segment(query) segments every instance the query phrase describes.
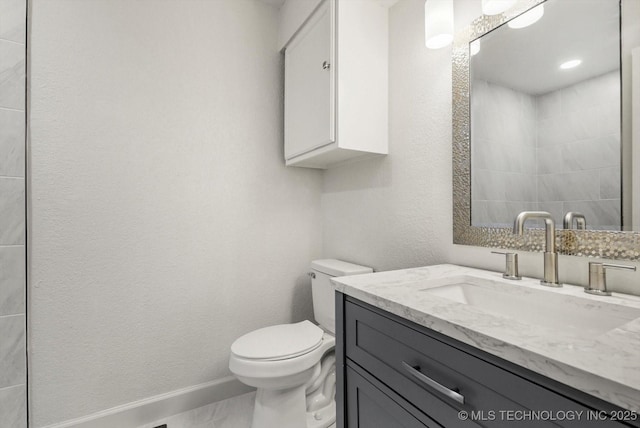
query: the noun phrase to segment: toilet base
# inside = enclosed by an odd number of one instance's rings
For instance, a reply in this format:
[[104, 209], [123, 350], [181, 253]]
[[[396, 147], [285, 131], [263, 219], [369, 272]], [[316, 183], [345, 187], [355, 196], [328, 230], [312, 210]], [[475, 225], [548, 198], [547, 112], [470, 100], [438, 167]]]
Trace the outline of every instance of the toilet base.
[[300, 428], [300, 421], [306, 420], [306, 412], [305, 387], [302, 385], [297, 387], [279, 390], [272, 390], [259, 388], [257, 391], [251, 428]]
[[335, 427], [336, 413], [336, 405], [334, 400], [332, 400], [331, 404], [325, 407], [314, 412], [307, 412], [307, 423], [306, 428], [328, 428]]

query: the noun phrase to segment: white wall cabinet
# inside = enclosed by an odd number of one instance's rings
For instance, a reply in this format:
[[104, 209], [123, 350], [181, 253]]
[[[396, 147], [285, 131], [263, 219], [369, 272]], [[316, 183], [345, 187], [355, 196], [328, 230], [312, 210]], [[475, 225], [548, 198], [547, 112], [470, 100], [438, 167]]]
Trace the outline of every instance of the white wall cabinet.
[[[366, 155], [383, 155], [388, 153], [388, 9], [380, 1], [373, 0], [288, 0], [281, 9], [280, 29], [294, 35], [280, 34], [285, 54], [285, 151], [285, 160], [287, 165], [317, 168], [327, 168], [350, 159]], [[297, 7], [305, 7], [308, 14], [292, 11]], [[300, 21], [298, 25], [293, 19]]]

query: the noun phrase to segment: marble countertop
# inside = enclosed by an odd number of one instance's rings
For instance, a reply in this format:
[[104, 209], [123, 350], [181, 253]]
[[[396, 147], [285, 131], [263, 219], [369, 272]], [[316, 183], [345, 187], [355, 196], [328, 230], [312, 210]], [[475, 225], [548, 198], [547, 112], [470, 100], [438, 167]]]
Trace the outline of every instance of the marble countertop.
[[574, 334], [561, 324], [553, 328], [507, 316], [424, 292], [426, 285], [437, 280], [455, 276], [468, 275], [508, 284], [510, 294], [526, 296], [536, 290], [559, 294], [567, 305], [580, 305], [582, 310], [593, 311], [593, 317], [599, 317], [598, 309], [611, 304], [624, 311], [640, 309], [640, 298], [616, 293], [609, 297], [594, 296], [584, 293], [582, 287], [565, 285], [561, 288], [543, 287], [537, 279], [524, 278], [520, 282], [503, 279], [500, 273], [448, 264], [336, 278], [331, 279], [338, 291], [514, 363], [629, 410], [640, 412], [640, 316], [599, 335]]

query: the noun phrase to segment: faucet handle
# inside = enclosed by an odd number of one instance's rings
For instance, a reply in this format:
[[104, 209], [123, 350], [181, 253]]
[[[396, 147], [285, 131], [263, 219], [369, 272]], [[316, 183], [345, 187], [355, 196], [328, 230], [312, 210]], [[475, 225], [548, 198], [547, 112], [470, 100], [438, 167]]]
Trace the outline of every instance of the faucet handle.
[[612, 264], [595, 262], [589, 262], [589, 284], [587, 288], [586, 286], [584, 292], [591, 294], [605, 296], [609, 296], [612, 294], [607, 290], [606, 283], [606, 268], [631, 270], [636, 271], [636, 266]]
[[518, 268], [518, 254], [509, 252], [503, 252], [493, 251], [490, 253], [496, 254], [505, 255], [505, 271], [502, 276], [507, 279], [514, 280], [520, 280], [523, 278], [519, 275]]

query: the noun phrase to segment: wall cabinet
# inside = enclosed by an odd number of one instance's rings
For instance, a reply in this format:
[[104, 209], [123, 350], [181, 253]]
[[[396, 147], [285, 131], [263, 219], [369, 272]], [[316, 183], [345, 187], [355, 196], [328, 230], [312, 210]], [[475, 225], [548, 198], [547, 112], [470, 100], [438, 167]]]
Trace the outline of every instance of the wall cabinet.
[[[625, 415], [624, 410], [591, 396], [470, 346], [341, 294], [337, 292], [337, 339], [336, 348], [338, 383], [336, 397], [338, 408], [338, 428], [369, 428], [386, 426], [403, 427], [511, 427], [516, 426], [539, 427], [639, 427], [640, 422], [629, 416], [625, 422], [609, 419], [603, 420], [604, 415]], [[381, 424], [381, 420], [396, 421]]]
[[368, 155], [388, 154], [388, 8], [376, 0], [321, 0], [307, 18], [301, 18], [299, 13], [290, 12], [295, 7], [309, 7], [309, 1], [289, 0], [282, 6], [280, 26], [291, 32], [295, 25], [290, 22], [292, 16], [302, 23], [284, 45], [285, 69], [284, 121], [284, 152], [286, 164], [291, 165], [318, 168], [327, 168], [352, 158]]

